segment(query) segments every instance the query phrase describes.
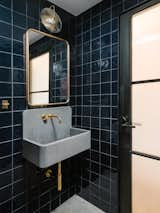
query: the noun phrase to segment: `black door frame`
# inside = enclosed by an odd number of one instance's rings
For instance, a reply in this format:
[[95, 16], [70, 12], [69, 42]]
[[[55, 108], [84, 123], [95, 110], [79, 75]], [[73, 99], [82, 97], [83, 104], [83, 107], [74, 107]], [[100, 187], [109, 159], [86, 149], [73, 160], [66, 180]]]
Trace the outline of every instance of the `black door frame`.
[[120, 119], [119, 117], [120, 123], [119, 131], [120, 133], [120, 171], [119, 194], [119, 199], [120, 205], [119, 213], [132, 213], [132, 192], [131, 187], [132, 179], [131, 170], [132, 172], [131, 157], [131, 151], [132, 143], [131, 139], [132, 129], [130, 128], [126, 128], [122, 127], [122, 116], [127, 116], [128, 122], [132, 123], [131, 110], [131, 43], [132, 38], [131, 25], [131, 17], [135, 14], [143, 10], [160, 2], [160, 0], [152, 0], [121, 15], [120, 20], [120, 79]]

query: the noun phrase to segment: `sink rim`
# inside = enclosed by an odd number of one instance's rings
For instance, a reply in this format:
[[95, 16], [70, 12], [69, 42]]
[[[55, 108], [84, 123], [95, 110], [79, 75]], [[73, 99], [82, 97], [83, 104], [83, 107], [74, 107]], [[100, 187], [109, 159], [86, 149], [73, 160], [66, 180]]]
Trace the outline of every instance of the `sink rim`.
[[90, 130], [83, 129], [79, 128], [71, 127], [70, 130], [73, 129], [81, 131], [79, 132], [81, 133], [77, 133], [76, 135], [69, 136], [55, 141], [46, 143], [47, 144], [42, 144], [37, 142], [33, 140], [31, 140], [27, 138], [23, 138], [24, 141], [27, 142], [31, 143], [32, 144], [36, 145], [40, 147], [48, 147], [54, 144], [57, 145], [55, 144], [62, 142], [60, 141], [68, 140], [70, 138], [75, 138], [81, 135], [87, 134], [90, 133]]

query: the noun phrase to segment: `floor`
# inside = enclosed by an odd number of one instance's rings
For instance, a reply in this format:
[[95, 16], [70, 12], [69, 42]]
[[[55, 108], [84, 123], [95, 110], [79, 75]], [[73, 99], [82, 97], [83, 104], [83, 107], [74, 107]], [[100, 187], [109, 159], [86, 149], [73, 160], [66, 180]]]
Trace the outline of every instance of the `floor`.
[[95, 206], [78, 196], [76, 195], [74, 195], [74, 196], [70, 198], [70, 199], [65, 202], [59, 207], [52, 212], [50, 213], [104, 213], [103, 211], [99, 209]]

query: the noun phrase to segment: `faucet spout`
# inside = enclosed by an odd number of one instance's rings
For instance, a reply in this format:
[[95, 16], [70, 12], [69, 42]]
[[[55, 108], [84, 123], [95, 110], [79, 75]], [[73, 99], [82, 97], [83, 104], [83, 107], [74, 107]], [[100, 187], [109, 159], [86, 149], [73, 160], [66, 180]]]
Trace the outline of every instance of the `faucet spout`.
[[60, 124], [62, 123], [62, 119], [57, 115], [51, 114], [42, 114], [42, 116], [41, 117], [44, 122], [47, 122], [48, 119], [52, 119], [56, 118]]
[[52, 114], [48, 114], [48, 118], [52, 119], [55, 118], [56, 118], [61, 125], [62, 121], [61, 117], [60, 117], [57, 115]]

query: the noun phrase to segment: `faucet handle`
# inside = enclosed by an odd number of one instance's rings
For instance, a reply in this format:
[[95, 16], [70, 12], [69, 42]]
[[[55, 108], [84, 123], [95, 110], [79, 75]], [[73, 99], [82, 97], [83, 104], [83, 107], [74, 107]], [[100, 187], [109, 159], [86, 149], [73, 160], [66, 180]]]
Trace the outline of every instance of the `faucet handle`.
[[46, 114], [42, 114], [41, 117], [44, 122], [46, 122], [48, 120], [48, 116]]

